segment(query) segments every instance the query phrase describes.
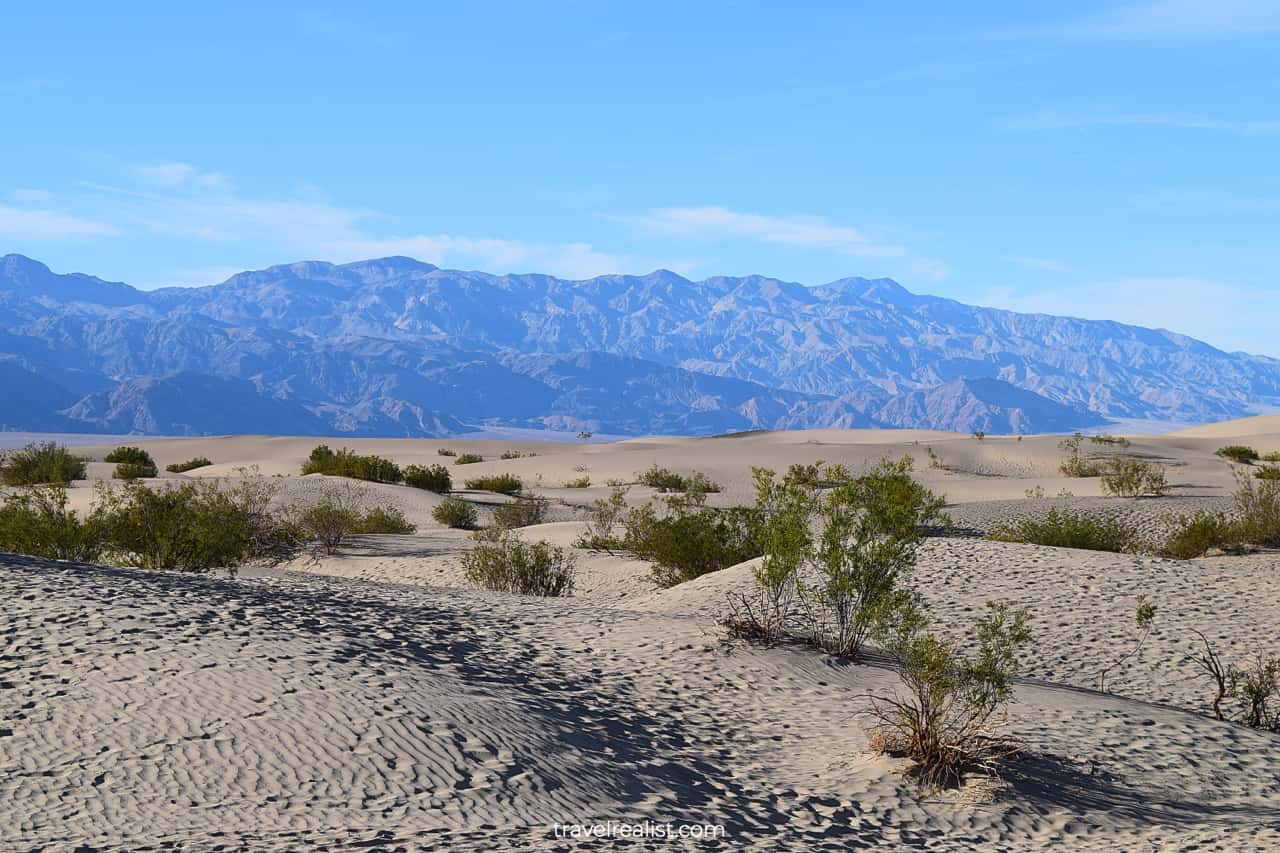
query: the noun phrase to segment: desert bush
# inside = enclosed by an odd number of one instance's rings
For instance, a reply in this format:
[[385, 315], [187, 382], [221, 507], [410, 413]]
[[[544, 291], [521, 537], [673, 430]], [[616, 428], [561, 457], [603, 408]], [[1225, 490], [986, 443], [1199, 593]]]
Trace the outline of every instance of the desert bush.
[[316, 498], [308, 505], [299, 509], [299, 525], [308, 538], [315, 542], [318, 550], [328, 554], [335, 554], [350, 536], [359, 532], [364, 516], [368, 493], [367, 488], [349, 483], [325, 483]]
[[640, 558], [652, 562], [651, 578], [660, 588], [666, 588], [759, 556], [761, 552], [755, 537], [754, 515], [752, 509], [740, 507], [725, 509], [696, 508], [686, 505], [676, 505], [671, 513], [666, 515], [633, 511], [629, 516], [624, 547]]
[[85, 479], [88, 459], [71, 453], [65, 446], [52, 442], [42, 443], [30, 443], [21, 449], [0, 454], [0, 478], [6, 486], [19, 486], [49, 484], [68, 484], [74, 480]]
[[93, 562], [98, 559], [105, 545], [107, 531], [101, 512], [92, 512], [82, 520], [76, 512], [68, 508], [68, 497], [65, 485], [27, 486], [18, 491], [4, 495], [0, 507], [0, 551], [54, 559], [81, 562]]
[[626, 487], [620, 484], [613, 486], [609, 497], [597, 499], [594, 503], [584, 531], [574, 543], [575, 547], [592, 550], [613, 551], [623, 548], [623, 542], [617, 535], [618, 527], [622, 524], [627, 510], [625, 501]]
[[1236, 488], [1233, 494], [1234, 504], [1234, 516], [1240, 527], [1240, 534], [1245, 542], [1272, 547], [1280, 545], [1280, 480], [1251, 478], [1244, 470], [1236, 470]]
[[584, 474], [583, 476], [563, 482], [562, 486], [565, 488], [574, 489], [590, 488], [591, 482], [590, 477]]
[[1260, 458], [1258, 451], [1251, 447], [1240, 445], [1230, 445], [1219, 448], [1215, 451], [1215, 455], [1233, 462], [1241, 464], [1251, 464]]
[[165, 470], [171, 473], [185, 473], [195, 469], [212, 465], [212, 461], [204, 457], [196, 457], [181, 463], [174, 463], [167, 466]]
[[457, 452], [447, 448], [437, 448], [437, 455], [444, 457], [457, 457]]
[[473, 529], [477, 526], [478, 518], [475, 507], [469, 502], [457, 497], [449, 497], [432, 510], [432, 516], [435, 521], [448, 527], [458, 529]]
[[1069, 456], [1060, 464], [1060, 471], [1065, 477], [1080, 478], [1089, 478], [1101, 476], [1104, 467], [1097, 461], [1084, 456], [1082, 449], [1083, 436], [1077, 433], [1071, 437], [1059, 442], [1059, 448], [1067, 452]]
[[479, 588], [511, 593], [549, 597], [569, 595], [572, 591], [576, 572], [576, 562], [572, 554], [561, 548], [542, 541], [531, 544], [525, 543], [509, 532], [503, 531], [496, 535], [479, 537], [477, 545], [462, 556], [464, 575], [468, 582]]
[[383, 483], [398, 483], [403, 479], [401, 469], [391, 460], [374, 455], [359, 455], [346, 448], [334, 451], [324, 444], [314, 448], [302, 469], [302, 474], [322, 474]]
[[465, 480], [465, 487], [470, 490], [490, 491], [504, 494], [513, 495], [523, 490], [523, 482], [518, 476], [508, 473], [487, 475], [471, 479]]
[[1090, 442], [1096, 445], [1117, 446], [1123, 448], [1129, 448], [1130, 442], [1128, 439], [1107, 434], [1098, 434], [1090, 437]]
[[1273, 464], [1265, 464], [1260, 467], [1254, 472], [1254, 476], [1258, 479], [1263, 480], [1280, 480], [1280, 466]]
[[514, 501], [496, 508], [493, 514], [493, 523], [501, 528], [510, 529], [530, 526], [543, 523], [546, 515], [547, 503], [544, 499], [531, 497], [521, 497]]
[[950, 523], [943, 511], [944, 500], [912, 479], [912, 457], [906, 456], [898, 461], [883, 460], [867, 473], [836, 486], [821, 497], [815, 516], [821, 527], [808, 557], [819, 578], [813, 586], [801, 585], [799, 590], [811, 641], [833, 654], [857, 658], [868, 635], [907, 596], [903, 583], [914, 566], [917, 549], [928, 527]]
[[1140, 593], [1137, 597], [1135, 613], [1135, 622], [1138, 629], [1142, 632], [1134, 648], [1122, 655], [1102, 669], [1099, 674], [1098, 687], [1100, 692], [1106, 692], [1106, 679], [1109, 674], [1130, 659], [1140, 654], [1142, 648], [1153, 629], [1157, 608], [1145, 595]]
[[1159, 465], [1136, 459], [1118, 457], [1108, 460], [1102, 467], [1101, 480], [1104, 493], [1121, 497], [1134, 498], [1148, 496], [1160, 496], [1166, 494], [1169, 490], [1164, 468]]
[[104, 485], [99, 491], [99, 504], [105, 516], [110, 546], [118, 561], [148, 569], [172, 569], [197, 572], [239, 565], [251, 555], [253, 543], [249, 519], [232, 495], [213, 484], [192, 482], [155, 488], [129, 481], [118, 491]]
[[523, 452], [516, 450], [505, 450], [500, 456], [500, 460], [511, 460], [523, 458], [530, 458], [538, 456], [536, 452]]
[[1280, 451], [1271, 451], [1261, 455], [1261, 460], [1270, 463], [1280, 463]]
[[1243, 528], [1236, 520], [1223, 513], [1201, 511], [1189, 516], [1181, 516], [1165, 541], [1159, 548], [1160, 555], [1176, 559], [1191, 559], [1203, 556], [1212, 549], [1237, 550], [1244, 544]]
[[1229, 698], [1234, 700], [1239, 710], [1231, 718], [1245, 725], [1274, 732], [1280, 732], [1280, 657], [1267, 657], [1259, 653], [1248, 668], [1240, 668], [1233, 664], [1225, 664], [1205, 635], [1196, 629], [1191, 629], [1200, 640], [1203, 650], [1187, 657], [1213, 680], [1215, 692], [1211, 705], [1217, 720], [1227, 719], [1222, 710], [1223, 701]]
[[411, 534], [417, 531], [417, 526], [408, 521], [401, 509], [391, 506], [374, 506], [357, 515], [351, 532], [355, 534]]
[[403, 480], [405, 485], [441, 494], [451, 491], [453, 487], [451, 475], [445, 466], [438, 464], [428, 466], [410, 465], [405, 467], [403, 471]]
[[463, 453], [463, 454], [456, 456], [454, 464], [457, 465], [473, 464], [483, 462], [483, 457], [477, 454], [469, 453]]
[[655, 464], [647, 470], [636, 475], [637, 482], [662, 492], [697, 493], [705, 494], [719, 492], [721, 487], [709, 479], [705, 474], [696, 471], [687, 477]]
[[979, 441], [985, 440], [987, 434], [983, 431], [979, 430], [973, 432], [972, 435], [973, 438]]
[[1042, 519], [1025, 519], [1013, 524], [998, 527], [991, 531], [987, 538], [996, 541], [1027, 543], [1053, 547], [1071, 548], [1119, 553], [1129, 549], [1136, 543], [1137, 535], [1133, 529], [1119, 521], [1091, 514], [1055, 510], [1051, 509]]
[[936, 787], [960, 782], [968, 771], [977, 770], [996, 776], [1001, 761], [1017, 751], [1000, 733], [1017, 668], [1018, 650], [1030, 640], [1026, 610], [1010, 612], [1004, 604], [988, 603], [989, 614], [977, 624], [978, 655], [970, 660], [951, 643], [929, 632], [924, 617], [916, 607], [906, 607], [896, 616], [893, 628], [883, 633], [885, 648], [896, 661], [903, 689], [890, 696], [873, 697], [872, 712], [878, 723], [872, 731], [873, 745], [881, 752], [905, 756], [913, 761], [916, 778], [923, 784]]
[[124, 480], [131, 480], [156, 477], [158, 473], [158, 469], [151, 455], [140, 447], [124, 446], [115, 449], [104, 456], [104, 461], [110, 463], [117, 463], [113, 475], [115, 479]]

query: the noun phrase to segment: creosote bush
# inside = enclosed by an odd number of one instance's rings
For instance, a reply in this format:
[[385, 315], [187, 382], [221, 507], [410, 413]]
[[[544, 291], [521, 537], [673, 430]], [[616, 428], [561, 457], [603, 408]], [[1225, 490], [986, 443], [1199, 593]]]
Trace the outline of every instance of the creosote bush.
[[1251, 664], [1244, 668], [1223, 661], [1206, 636], [1198, 630], [1190, 629], [1198, 636], [1202, 649], [1188, 656], [1213, 682], [1215, 691], [1211, 704], [1216, 719], [1225, 720], [1222, 704], [1225, 699], [1233, 699], [1237, 709], [1230, 719], [1250, 727], [1280, 733], [1280, 657], [1257, 654]]
[[1000, 762], [1017, 752], [1011, 742], [1000, 734], [1016, 671], [1018, 651], [1031, 639], [1026, 610], [1010, 611], [1004, 604], [988, 603], [989, 613], [977, 625], [978, 653], [973, 659], [965, 656], [950, 642], [928, 631], [923, 613], [909, 605], [896, 614], [893, 625], [881, 631], [883, 646], [895, 659], [903, 688], [893, 695], [873, 697], [872, 712], [879, 724], [872, 731], [873, 746], [882, 752], [911, 758], [918, 781], [932, 788], [959, 783], [967, 772], [975, 770], [998, 776]]
[[1091, 478], [1101, 476], [1104, 468], [1099, 461], [1085, 456], [1082, 450], [1083, 437], [1079, 432], [1059, 443], [1059, 448], [1067, 452], [1068, 456], [1060, 466], [1060, 471], [1064, 476], [1074, 478]]
[[1158, 552], [1163, 556], [1178, 559], [1191, 559], [1203, 556], [1211, 550], [1233, 551], [1242, 548], [1244, 541], [1243, 529], [1235, 520], [1224, 513], [1201, 511], [1189, 516], [1182, 516]]
[[637, 482], [662, 492], [697, 493], [707, 494], [719, 492], [721, 487], [709, 479], [705, 474], [695, 471], [688, 477], [659, 466], [656, 463], [648, 469], [636, 475]]
[[469, 490], [491, 491], [504, 494], [513, 495], [523, 490], [523, 482], [517, 475], [507, 473], [482, 476], [466, 480], [465, 487]]
[[314, 448], [301, 470], [304, 475], [319, 474], [386, 483], [399, 483], [402, 479], [402, 473], [399, 467], [391, 460], [374, 455], [359, 455], [346, 448], [334, 451], [324, 444]]
[[463, 454], [456, 456], [454, 464], [457, 465], [473, 464], [483, 462], [483, 457], [477, 454], [469, 453], [463, 453]]
[[570, 489], [581, 489], [590, 487], [591, 483], [591, 479], [587, 474], [583, 476], [563, 482], [562, 487]]
[[541, 541], [532, 544], [524, 542], [508, 531], [499, 530], [493, 533], [481, 533], [476, 536], [477, 544], [462, 557], [465, 580], [479, 588], [511, 593], [549, 597], [569, 595], [573, 589], [576, 572], [576, 561], [572, 554], [563, 548]]
[[4, 496], [0, 508], [0, 551], [78, 562], [92, 562], [98, 559], [105, 545], [108, 530], [101, 512], [91, 512], [84, 520], [68, 507], [68, 494], [64, 485], [28, 486]]
[[750, 508], [738, 507], [719, 509], [692, 506], [684, 501], [671, 502], [668, 514], [659, 515], [648, 505], [630, 513], [625, 522], [626, 534], [622, 547], [640, 558], [652, 562], [651, 578], [658, 587], [667, 588], [748, 560], [760, 555], [760, 547], [755, 538], [754, 512]]
[[152, 478], [158, 476], [158, 469], [151, 455], [139, 447], [123, 446], [115, 449], [104, 456], [104, 461], [117, 464], [112, 477], [121, 480], [134, 480], [144, 478]]
[[456, 451], [446, 448], [437, 448], [437, 455], [444, 457], [456, 457], [457, 455]]
[[478, 523], [478, 517], [475, 507], [469, 502], [457, 497], [447, 497], [443, 502], [433, 509], [432, 514], [433, 519], [439, 523], [451, 528], [468, 530], [476, 527]]
[[523, 452], [516, 450], [506, 450], [501, 453], [499, 458], [502, 460], [511, 460], [523, 458], [530, 458], [538, 456], [536, 452]]
[[409, 465], [403, 469], [403, 481], [405, 485], [441, 494], [451, 491], [453, 487], [452, 479], [449, 471], [444, 465], [434, 464], [429, 466]]
[[1117, 457], [1109, 460], [1101, 467], [1101, 481], [1104, 493], [1115, 496], [1130, 498], [1163, 496], [1169, 492], [1164, 467], [1138, 459]]
[[180, 463], [174, 463], [167, 466], [165, 470], [171, 473], [185, 473], [202, 467], [206, 467], [212, 465], [212, 461], [204, 457], [197, 457]]
[[496, 508], [493, 514], [493, 523], [500, 528], [510, 529], [530, 526], [540, 524], [546, 519], [547, 501], [541, 498], [529, 497], [520, 497], [514, 501]]
[[17, 486], [48, 484], [68, 484], [74, 480], [85, 479], [87, 470], [87, 458], [71, 453], [65, 446], [52, 442], [28, 444], [21, 449], [0, 454], [0, 480], [4, 485]]
[[625, 499], [627, 488], [620, 484], [613, 486], [609, 497], [597, 499], [594, 503], [584, 531], [574, 543], [575, 547], [591, 550], [610, 551], [621, 550], [624, 544], [618, 534], [618, 530], [627, 514]]
[[1240, 464], [1251, 464], [1259, 460], [1260, 456], [1257, 450], [1249, 446], [1237, 445], [1229, 445], [1220, 448], [1215, 451], [1215, 455], [1233, 462]]
[[1055, 510], [1051, 509], [1042, 519], [1025, 519], [1013, 524], [999, 527], [991, 531], [988, 538], [995, 541], [1026, 543], [1054, 547], [1081, 549], [1119, 553], [1133, 548], [1137, 541], [1137, 534], [1132, 528], [1115, 520], [1091, 514]]
[[389, 506], [375, 506], [367, 509], [357, 515], [352, 532], [356, 534], [411, 534], [416, 532], [417, 527], [406, 519], [403, 511], [397, 507]]

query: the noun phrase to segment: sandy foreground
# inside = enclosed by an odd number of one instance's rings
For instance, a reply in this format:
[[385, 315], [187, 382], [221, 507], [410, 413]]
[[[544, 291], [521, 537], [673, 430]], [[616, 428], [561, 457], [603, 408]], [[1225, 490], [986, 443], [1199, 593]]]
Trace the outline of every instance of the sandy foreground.
[[[1206, 716], [1211, 688], [1187, 658], [1199, 629], [1231, 660], [1280, 652], [1277, 553], [1180, 561], [989, 542], [973, 534], [932, 539], [923, 547], [915, 579], [941, 631], [964, 632], [989, 599], [1030, 609], [1036, 645], [1011, 710], [1011, 731], [1027, 748], [999, 784], [978, 779], [959, 791], [924, 792], [902, 775], [904, 763], [868, 751], [867, 694], [891, 692], [898, 679], [885, 665], [848, 665], [802, 647], [758, 648], [727, 642], [714, 623], [728, 593], [751, 585], [750, 562], [667, 590], [655, 590], [643, 561], [581, 551], [575, 596], [549, 601], [466, 589], [457, 560], [471, 540], [430, 520], [439, 496], [399, 486], [372, 486], [375, 499], [400, 506], [420, 530], [411, 536], [361, 536], [339, 555], [214, 577], [83, 566], [0, 554], [0, 850], [577, 849], [583, 842], [556, 837], [555, 825], [645, 821], [724, 827], [721, 839], [650, 839], [649, 849], [971, 849], [1280, 850], [1280, 739]], [[1059, 437], [972, 437], [930, 432], [816, 431], [590, 444], [437, 440], [349, 440], [345, 445], [410, 464], [452, 463], [436, 447], [483, 454], [486, 462], [450, 468], [455, 480], [511, 470], [556, 503], [549, 523], [522, 530], [523, 537], [569, 545], [583, 528], [583, 507], [655, 462], [678, 471], [701, 470], [725, 486], [717, 505], [750, 500], [749, 468], [826, 460], [859, 469], [885, 456], [913, 455], [919, 479], [948, 497], [955, 524], [970, 534], [1056, 506], [1121, 514], [1153, 533], [1174, 513], [1229, 506], [1231, 468], [1212, 452], [1226, 442], [1280, 450], [1280, 419], [1270, 417], [1133, 440], [1130, 451], [1167, 464], [1173, 496], [1144, 502], [1102, 498], [1096, 481], [1061, 477]], [[316, 487], [297, 471], [317, 438], [241, 437], [147, 441], [160, 466], [201, 454], [216, 463], [192, 475], [231, 476], [243, 465], [281, 476], [289, 495]], [[1140, 592], [1158, 604], [1157, 626], [1139, 657], [1111, 674], [1109, 695], [1096, 692], [1098, 672], [1137, 640], [1133, 611]], [[88, 506], [91, 483], [73, 489], [75, 505]], [[486, 513], [501, 497], [471, 494]], [[539, 454], [499, 461], [506, 449]], [[585, 474], [591, 487], [563, 487]], [[653, 496], [636, 486], [631, 503]]]

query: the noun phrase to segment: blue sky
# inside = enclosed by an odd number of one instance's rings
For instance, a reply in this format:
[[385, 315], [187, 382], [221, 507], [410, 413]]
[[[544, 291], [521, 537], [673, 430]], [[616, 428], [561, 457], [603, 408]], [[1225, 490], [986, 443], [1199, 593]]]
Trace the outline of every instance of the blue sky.
[[689, 276], [759, 273], [814, 285], [848, 275], [892, 276], [910, 289], [983, 304], [1168, 327], [1228, 348], [1280, 355], [1280, 4], [1272, 0], [1141, 0], [1129, 3], [666, 3], [558, 2], [354, 4], [16, 4], [6, 9], [0, 67], [0, 252], [27, 253], [62, 271], [82, 271], [143, 286], [214, 283], [237, 271], [305, 258], [338, 261], [402, 253], [446, 266], [578, 276], [669, 268]]

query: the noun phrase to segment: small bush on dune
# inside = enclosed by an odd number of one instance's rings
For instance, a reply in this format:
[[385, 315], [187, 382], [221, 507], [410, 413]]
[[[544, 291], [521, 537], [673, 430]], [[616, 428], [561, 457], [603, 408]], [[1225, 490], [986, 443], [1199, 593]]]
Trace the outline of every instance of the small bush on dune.
[[530, 526], [543, 523], [546, 517], [547, 503], [544, 499], [522, 497], [510, 503], [505, 504], [495, 509], [493, 515], [493, 523], [500, 528], [511, 529]]
[[1203, 650], [1187, 657], [1213, 680], [1215, 692], [1210, 705], [1217, 720], [1226, 720], [1221, 704], [1227, 699], [1234, 699], [1238, 709], [1232, 718], [1238, 722], [1251, 727], [1280, 733], [1280, 657], [1267, 657], [1259, 653], [1249, 667], [1241, 668], [1232, 663], [1224, 663], [1206, 636], [1196, 629], [1190, 629], [1199, 639]]
[[1257, 469], [1254, 474], [1257, 479], [1264, 480], [1280, 480], [1280, 466], [1273, 464], [1266, 464]]
[[933, 788], [958, 783], [972, 769], [997, 776], [1001, 761], [1017, 752], [1011, 743], [1000, 735], [1017, 668], [1017, 653], [1030, 639], [1026, 610], [1010, 612], [1004, 604], [988, 603], [989, 614], [977, 624], [978, 654], [974, 659], [964, 656], [953, 644], [929, 632], [922, 613], [910, 606], [896, 616], [896, 624], [883, 635], [885, 649], [895, 658], [903, 689], [891, 696], [873, 697], [872, 712], [879, 724], [872, 731], [872, 745], [879, 751], [912, 759], [917, 780]]
[[755, 536], [754, 513], [749, 508], [735, 507], [725, 510], [702, 508], [695, 511], [679, 511], [667, 516], [643, 515], [629, 521], [624, 547], [642, 559], [652, 562], [651, 578], [659, 587], [666, 588], [745, 561], [760, 555], [761, 550]]
[[705, 474], [696, 471], [687, 477], [655, 464], [648, 469], [636, 475], [637, 482], [662, 492], [699, 492], [703, 494], [714, 493], [721, 491], [720, 486], [709, 479]]
[[523, 458], [530, 458], [538, 456], [536, 452], [523, 452], [516, 450], [508, 450], [501, 453], [499, 458], [502, 460], [511, 460]]
[[473, 464], [483, 462], [483, 457], [477, 454], [468, 453], [464, 453], [455, 457], [455, 465]]
[[100, 512], [94, 512], [84, 519], [68, 508], [68, 495], [64, 485], [25, 487], [20, 491], [5, 495], [0, 506], [0, 551], [78, 562], [92, 562], [98, 559], [105, 545], [107, 529]]
[[451, 450], [447, 448], [437, 448], [437, 455], [444, 457], [456, 457], [457, 455], [456, 451]]
[[427, 466], [410, 465], [404, 468], [403, 475], [405, 485], [441, 494], [451, 491], [453, 487], [451, 475], [445, 466], [438, 464]]
[[1096, 445], [1116, 446], [1126, 448], [1130, 447], [1130, 441], [1126, 438], [1114, 436], [1107, 434], [1098, 434], [1090, 437], [1090, 442]]
[[518, 476], [508, 473], [489, 475], [466, 480], [465, 487], [470, 490], [489, 491], [511, 495], [518, 493], [523, 490], [523, 482]]
[[581, 489], [590, 487], [591, 483], [590, 477], [584, 474], [583, 476], [563, 482], [563, 487], [570, 489]]
[[584, 531], [574, 543], [575, 547], [591, 550], [613, 551], [619, 550], [624, 546], [616, 531], [622, 523], [627, 511], [625, 500], [626, 486], [615, 485], [608, 498], [597, 499], [594, 503]]
[[352, 533], [359, 534], [411, 534], [416, 532], [417, 527], [407, 520], [402, 510], [396, 507], [388, 506], [375, 506], [366, 510], [356, 518]]
[[301, 470], [304, 475], [319, 474], [386, 483], [399, 483], [403, 478], [401, 470], [393, 461], [374, 455], [359, 455], [346, 448], [334, 451], [324, 444], [314, 448]]
[[1280, 451], [1271, 451], [1261, 455], [1261, 461], [1271, 463], [1280, 463]]
[[1203, 556], [1212, 549], [1220, 549], [1225, 551], [1238, 550], [1244, 544], [1243, 529], [1236, 521], [1225, 514], [1201, 511], [1191, 516], [1182, 516], [1159, 550], [1162, 556], [1178, 559], [1191, 559]]
[[1140, 460], [1128, 458], [1114, 458], [1107, 461], [1102, 468], [1101, 479], [1104, 493], [1115, 496], [1131, 498], [1161, 496], [1167, 494], [1169, 490], [1164, 467]]
[[478, 523], [478, 517], [475, 507], [469, 502], [457, 497], [448, 497], [439, 505], [433, 509], [432, 516], [435, 521], [448, 527], [458, 529], [474, 529]]
[[503, 531], [495, 535], [478, 537], [478, 544], [462, 556], [462, 563], [467, 581], [479, 588], [511, 593], [549, 597], [569, 595], [573, 589], [576, 571], [576, 563], [573, 555], [564, 549], [542, 541], [531, 544], [525, 543], [509, 532]]
[[1091, 478], [1100, 476], [1102, 472], [1102, 466], [1098, 461], [1085, 457], [1082, 451], [1083, 436], [1078, 433], [1071, 437], [1059, 442], [1059, 448], [1067, 452], [1068, 456], [1060, 466], [1060, 471], [1064, 476], [1074, 478]]
[[1236, 470], [1236, 489], [1234, 493], [1234, 516], [1240, 528], [1240, 534], [1245, 542], [1271, 547], [1280, 546], [1280, 480], [1251, 478], [1245, 470]]
[[1053, 508], [1043, 519], [1028, 519], [997, 528], [990, 533], [988, 538], [995, 541], [1026, 543], [1054, 547], [1083, 549], [1118, 553], [1129, 549], [1136, 543], [1137, 533], [1129, 527], [1115, 520], [1084, 513], [1063, 512]]
[[167, 466], [165, 470], [171, 473], [185, 473], [202, 467], [206, 467], [212, 465], [212, 461], [204, 457], [196, 457], [185, 462], [179, 463], [174, 463]]
[[1251, 447], [1239, 445], [1229, 445], [1220, 448], [1215, 451], [1215, 455], [1233, 462], [1241, 464], [1251, 464], [1259, 460], [1260, 457], [1258, 451]]
[[131, 481], [119, 492], [105, 487], [98, 492], [107, 519], [109, 543], [126, 564], [152, 569], [173, 569], [199, 572], [211, 569], [237, 566], [251, 554], [253, 541], [249, 520], [232, 495], [209, 483], [187, 483], [154, 489]]
[[124, 446], [115, 449], [104, 456], [104, 462], [117, 463], [112, 477], [121, 480], [134, 480], [144, 478], [152, 478], [158, 476], [158, 469], [153, 459], [149, 453], [139, 447]]
[[68, 484], [75, 480], [85, 479], [87, 475], [87, 458], [70, 453], [66, 447], [53, 442], [28, 444], [20, 450], [0, 454], [0, 479], [5, 485], [18, 486], [48, 484]]

